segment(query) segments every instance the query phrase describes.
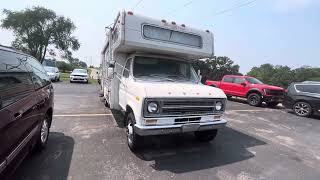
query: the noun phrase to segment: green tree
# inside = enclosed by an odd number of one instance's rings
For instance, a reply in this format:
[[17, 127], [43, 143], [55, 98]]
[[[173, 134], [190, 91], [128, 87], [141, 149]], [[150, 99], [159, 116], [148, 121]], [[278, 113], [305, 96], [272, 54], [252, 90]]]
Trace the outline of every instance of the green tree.
[[299, 82], [303, 81], [312, 80], [319, 81], [320, 77], [320, 68], [314, 68], [306, 66], [303, 66], [303, 67], [295, 69], [294, 71], [295, 73], [295, 81]]
[[73, 70], [73, 66], [69, 63], [67, 63], [63, 61], [57, 61], [57, 66], [60, 71], [64, 72], [68, 72]]
[[57, 16], [55, 12], [49, 9], [41, 7], [35, 7], [29, 8], [19, 11], [11, 11], [4, 8], [3, 13], [7, 16], [2, 20], [1, 27], [5, 29], [12, 30], [15, 36], [15, 40], [12, 42], [12, 46], [25, 52], [37, 58], [41, 63], [44, 59], [49, 47], [53, 47], [58, 50], [64, 52], [65, 54], [72, 55], [71, 50], [78, 50], [80, 46], [78, 39], [71, 35], [76, 28], [70, 19], [62, 16]]
[[218, 57], [214, 56], [216, 57], [206, 59], [198, 60], [193, 63], [194, 68], [197, 70], [199, 70], [199, 68], [204, 79], [218, 80], [222, 79], [223, 76], [227, 74], [242, 75], [239, 72], [240, 65], [234, 65], [234, 62], [229, 58], [224, 56], [220, 57], [221, 56]]
[[315, 81], [320, 80], [320, 68], [315, 68], [304, 66], [300, 68], [294, 69], [292, 70], [290, 67], [286, 66], [278, 66], [280, 65], [275, 66], [270, 64], [264, 64], [259, 67], [253, 67], [247, 74], [247, 75], [255, 77], [259, 79], [265, 83], [268, 84], [279, 86], [286, 88], [290, 83], [294, 82], [311, 81]]
[[272, 82], [272, 78], [274, 73], [275, 73], [275, 69], [273, 65], [269, 64], [264, 64], [259, 67], [253, 67], [250, 72], [247, 73], [247, 75], [252, 76], [257, 78], [263, 82], [269, 84], [273, 83]]
[[290, 67], [286, 66], [275, 66], [274, 71], [273, 69], [274, 73], [272, 76], [271, 80], [271, 84], [282, 87], [287, 88], [290, 83], [294, 81], [294, 71], [292, 71]]

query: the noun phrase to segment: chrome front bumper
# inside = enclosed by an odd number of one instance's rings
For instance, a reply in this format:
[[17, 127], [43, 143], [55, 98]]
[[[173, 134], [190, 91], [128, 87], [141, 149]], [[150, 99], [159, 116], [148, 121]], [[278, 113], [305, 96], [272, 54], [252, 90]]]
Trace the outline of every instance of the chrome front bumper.
[[135, 125], [134, 128], [135, 133], [136, 133], [141, 136], [159, 135], [170, 134], [175, 134], [189, 132], [201, 131], [218, 129], [222, 128], [226, 126], [227, 121], [223, 119], [217, 121], [198, 123], [183, 124], [173, 125], [165, 125], [151, 126]]

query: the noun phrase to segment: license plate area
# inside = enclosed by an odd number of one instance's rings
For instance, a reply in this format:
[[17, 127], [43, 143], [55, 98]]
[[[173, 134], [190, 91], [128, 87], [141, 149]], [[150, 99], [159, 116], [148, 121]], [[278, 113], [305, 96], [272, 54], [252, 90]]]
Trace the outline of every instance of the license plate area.
[[200, 126], [199, 124], [187, 124], [189, 125], [183, 125], [181, 128], [183, 133], [184, 132], [193, 132], [198, 130]]

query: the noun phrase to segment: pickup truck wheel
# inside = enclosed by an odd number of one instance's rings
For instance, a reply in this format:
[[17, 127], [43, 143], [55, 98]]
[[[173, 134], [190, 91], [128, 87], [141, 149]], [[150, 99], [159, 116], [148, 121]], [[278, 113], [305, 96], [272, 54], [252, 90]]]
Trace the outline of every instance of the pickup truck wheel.
[[45, 147], [47, 143], [49, 135], [49, 119], [48, 115], [45, 115], [45, 116], [41, 124], [40, 123], [41, 128], [40, 126], [40, 131], [38, 135], [36, 135], [36, 141], [37, 141], [35, 146], [35, 150], [38, 151], [42, 151]]
[[248, 95], [247, 100], [247, 101], [249, 105], [258, 107], [259, 106], [262, 104], [262, 99], [260, 95], [256, 93], [252, 93]]
[[280, 103], [276, 102], [267, 102], [267, 104], [266, 102], [267, 106], [272, 107], [274, 107], [278, 105]]
[[298, 102], [294, 104], [293, 107], [293, 111], [294, 111], [296, 115], [303, 117], [307, 117], [311, 115], [312, 113], [312, 109], [309, 103], [305, 102]]
[[194, 132], [195, 136], [195, 138], [199, 141], [203, 142], [207, 142], [211, 141], [216, 137], [218, 130], [208, 130], [206, 131], [198, 131]]
[[134, 130], [135, 118], [133, 113], [131, 112], [127, 115], [126, 120], [126, 129], [127, 141], [129, 148], [133, 151], [137, 150], [140, 146], [142, 141], [142, 137], [135, 133]]

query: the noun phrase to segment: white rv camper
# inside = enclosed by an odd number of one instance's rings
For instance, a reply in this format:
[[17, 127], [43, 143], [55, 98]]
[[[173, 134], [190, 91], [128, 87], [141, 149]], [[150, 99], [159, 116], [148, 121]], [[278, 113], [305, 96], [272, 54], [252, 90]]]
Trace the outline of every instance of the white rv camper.
[[191, 64], [193, 60], [203, 58], [212, 57], [214, 52], [213, 41], [213, 34], [207, 30], [200, 30], [192, 28], [186, 25], [164, 20], [159, 20], [123, 11], [116, 18], [113, 26], [107, 34], [106, 41], [101, 54], [102, 66], [102, 73], [101, 88], [107, 105], [112, 109], [120, 110], [125, 112], [125, 119], [126, 129], [128, 140], [128, 144], [131, 149], [137, 148], [141, 142], [142, 136], [176, 133], [194, 132], [197, 139], [204, 141], [210, 141], [215, 137], [219, 128], [225, 126], [226, 122], [223, 118], [223, 114], [225, 109], [226, 97], [222, 90], [201, 84], [199, 77], [193, 68]]

